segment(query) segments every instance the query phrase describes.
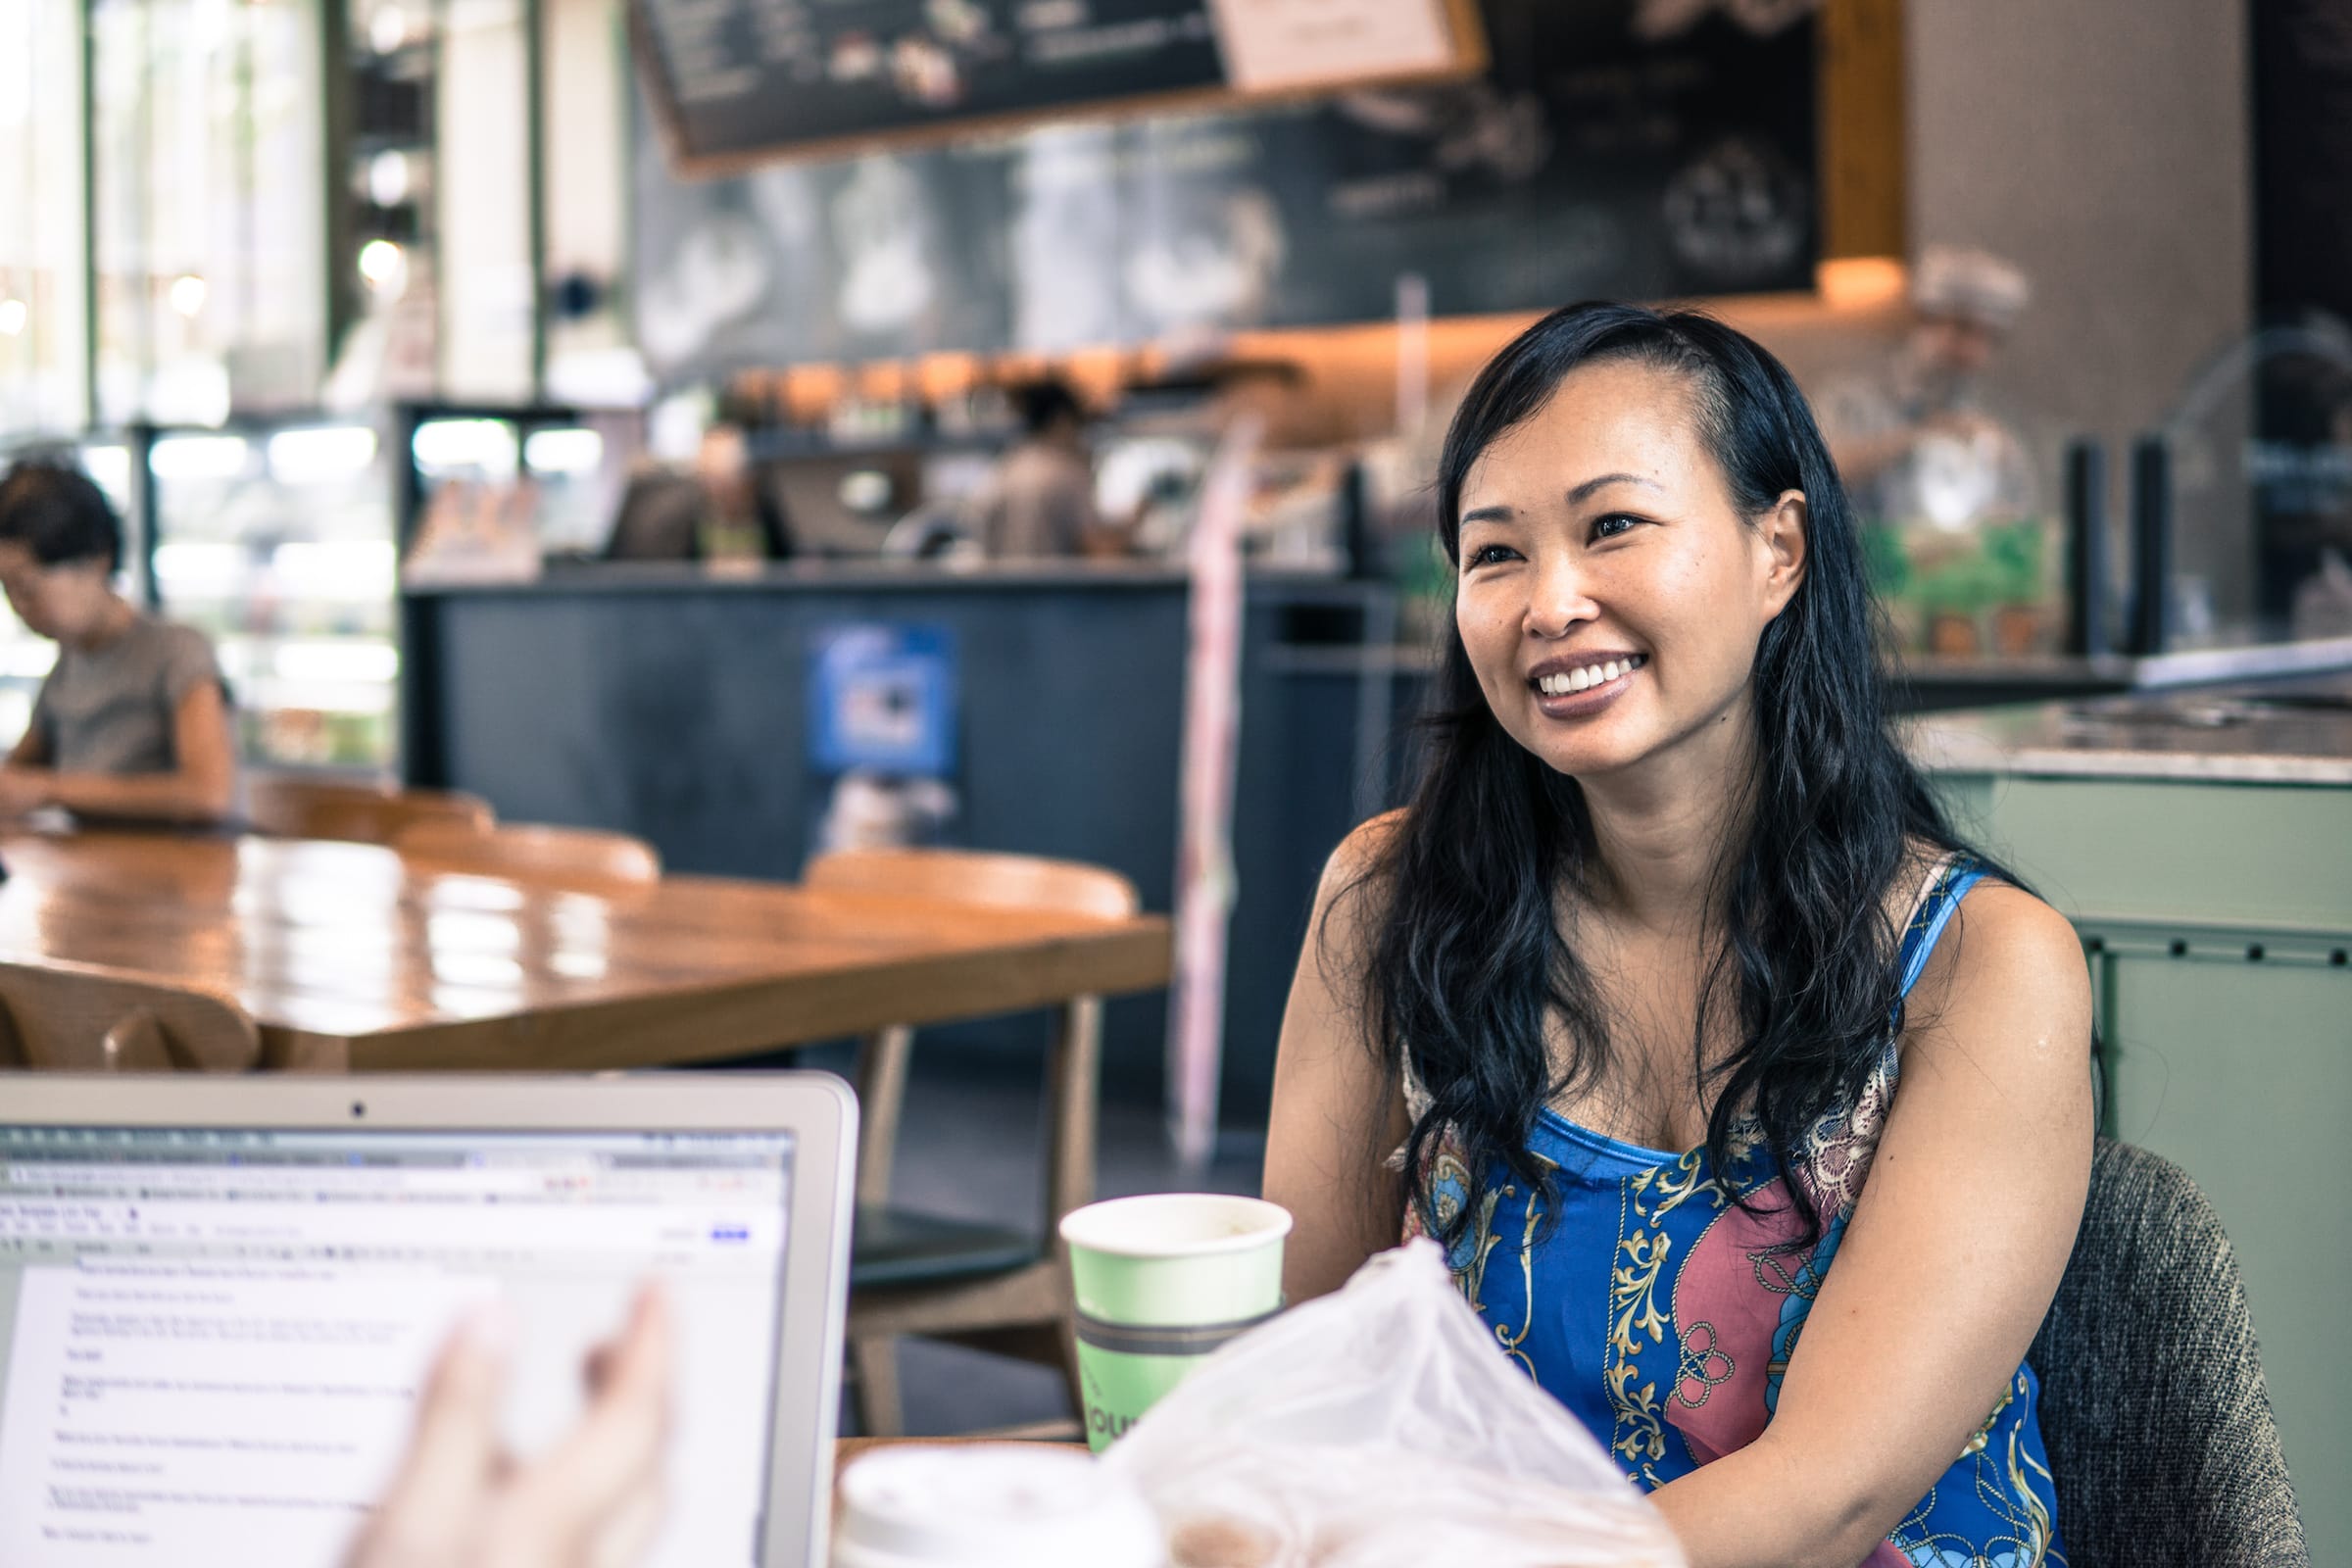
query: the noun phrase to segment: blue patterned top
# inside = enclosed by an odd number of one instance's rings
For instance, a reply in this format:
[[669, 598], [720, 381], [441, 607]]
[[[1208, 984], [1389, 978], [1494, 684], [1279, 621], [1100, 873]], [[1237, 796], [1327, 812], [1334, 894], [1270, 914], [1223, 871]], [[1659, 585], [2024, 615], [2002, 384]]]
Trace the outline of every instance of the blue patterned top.
[[[1458, 1284], [1488, 1321], [1506, 1355], [1578, 1416], [1639, 1484], [1653, 1490], [1755, 1440], [1772, 1418], [1786, 1367], [1859, 1198], [1896, 1085], [1901, 1059], [1892, 1037], [1857, 1103], [1814, 1128], [1802, 1161], [1824, 1224], [1816, 1245], [1790, 1247], [1799, 1230], [1777, 1165], [1758, 1140], [1740, 1148], [1724, 1174], [1713, 1170], [1704, 1146], [1678, 1155], [1604, 1137], [1545, 1109], [1531, 1140], [1531, 1151], [1555, 1169], [1557, 1223], [1544, 1232], [1543, 1204], [1497, 1164], [1475, 1216], [1449, 1257]], [[1865, 1562], [1865, 1568], [2016, 1568], [2064, 1563], [2055, 1530], [2055, 1494], [2035, 1415], [2037, 1382], [2024, 1365], [1948, 1471]], [[1935, 876], [1901, 938], [1902, 990], [1908, 995], [1960, 900], [1984, 874], [1976, 861], [1954, 860]], [[1432, 1185], [1441, 1221], [1458, 1211], [1468, 1186], [1459, 1155], [1441, 1145]], [[1730, 1192], [1758, 1195], [1768, 1212], [1752, 1215], [1730, 1202]]]

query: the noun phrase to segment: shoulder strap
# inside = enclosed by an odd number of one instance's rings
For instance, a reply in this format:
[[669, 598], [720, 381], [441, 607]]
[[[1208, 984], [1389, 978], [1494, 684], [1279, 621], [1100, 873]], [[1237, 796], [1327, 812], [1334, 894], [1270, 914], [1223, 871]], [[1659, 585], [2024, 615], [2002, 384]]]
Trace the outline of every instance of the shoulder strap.
[[1899, 947], [1900, 988], [1906, 995], [1917, 980], [1961, 900], [1985, 874], [1985, 867], [1973, 856], [1954, 854], [1942, 858], [1928, 877], [1903, 931]]

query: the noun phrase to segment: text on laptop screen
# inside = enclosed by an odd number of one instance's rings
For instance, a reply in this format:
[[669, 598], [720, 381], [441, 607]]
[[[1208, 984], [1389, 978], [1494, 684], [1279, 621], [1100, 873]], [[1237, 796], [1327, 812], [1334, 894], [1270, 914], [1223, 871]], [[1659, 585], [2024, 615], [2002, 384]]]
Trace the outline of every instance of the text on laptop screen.
[[641, 1280], [664, 1280], [677, 1329], [667, 1521], [653, 1563], [706, 1565], [756, 1563], [765, 1492], [793, 1149], [790, 1134], [181, 1131], [0, 1127], [0, 1564], [329, 1567], [338, 1561], [405, 1448], [419, 1388], [440, 1346], [470, 1308], [503, 1297], [514, 1320], [506, 1435], [517, 1453], [535, 1452], [577, 1418], [586, 1352], [618, 1330]]

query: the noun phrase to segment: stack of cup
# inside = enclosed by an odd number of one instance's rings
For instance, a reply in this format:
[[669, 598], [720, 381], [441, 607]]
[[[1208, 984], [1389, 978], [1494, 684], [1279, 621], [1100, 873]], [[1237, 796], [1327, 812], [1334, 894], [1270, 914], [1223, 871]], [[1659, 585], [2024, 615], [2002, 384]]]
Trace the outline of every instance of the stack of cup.
[[1076, 1305], [1078, 1349], [1088, 1442], [1096, 1452], [1105, 1448], [1212, 1351], [1280, 1311], [1283, 1242], [1293, 1222], [1287, 1209], [1260, 1200], [1209, 1194], [1162, 1194], [1109, 1200], [1075, 1209], [1061, 1220], [1060, 1235], [1067, 1245]]
[[904, 1447], [866, 1454], [850, 1465], [842, 1477], [831, 1568], [1163, 1568], [1166, 1559], [1159, 1528], [1138, 1492], [1076, 1450], [1027, 1443]]

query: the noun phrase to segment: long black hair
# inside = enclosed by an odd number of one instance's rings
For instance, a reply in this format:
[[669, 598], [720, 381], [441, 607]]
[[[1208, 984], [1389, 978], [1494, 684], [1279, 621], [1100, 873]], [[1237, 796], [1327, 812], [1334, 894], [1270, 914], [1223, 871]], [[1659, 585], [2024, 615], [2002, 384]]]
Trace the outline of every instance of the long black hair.
[[[1863, 550], [1845, 494], [1809, 408], [1787, 368], [1745, 335], [1704, 315], [1592, 302], [1554, 311], [1500, 352], [1476, 378], [1447, 432], [1438, 474], [1440, 539], [1458, 567], [1460, 499], [1471, 468], [1496, 440], [1539, 411], [1574, 369], [1601, 363], [1641, 363], [1676, 375], [1691, 393], [1699, 436], [1720, 466], [1740, 514], [1758, 518], [1792, 489], [1806, 497], [1806, 568], [1791, 601], [1762, 633], [1752, 670], [1753, 759], [1743, 841], [1729, 847], [1717, 888], [1723, 929], [1705, 974], [1693, 1046], [1695, 1080], [1712, 1096], [1706, 1146], [1717, 1173], [1732, 1163], [1737, 1126], [1746, 1116], [1782, 1169], [1795, 1176], [1805, 1132], [1860, 1094], [1902, 1011], [1897, 938], [1886, 896], [1924, 847], [1964, 850], [1889, 729], [1882, 620], [1866, 582]], [[1581, 787], [1523, 748], [1495, 720], [1449, 616], [1420, 778], [1412, 801], [1349, 894], [1375, 896], [1359, 985], [1369, 1039], [1395, 1073], [1409, 1067], [1431, 1098], [1404, 1151], [1414, 1202], [1428, 1228], [1451, 1241], [1469, 1221], [1497, 1162], [1528, 1192], [1550, 1193], [1549, 1171], [1528, 1150], [1540, 1110], [1567, 1089], [1603, 1081], [1611, 1061], [1608, 1024], [1591, 977], [1554, 919], [1557, 894], [1583, 886], [1595, 847]], [[1469, 1190], [1459, 1207], [1439, 1207], [1430, 1155], [1448, 1134], [1459, 1150]], [[1786, 1183], [1810, 1238], [1821, 1220], [1807, 1181]], [[1558, 1061], [1546, 1041], [1564, 1037], [1568, 1053]], [[1710, 1023], [1729, 1004], [1735, 1029]], [[1710, 1036], [1737, 1044], [1710, 1054]]]

